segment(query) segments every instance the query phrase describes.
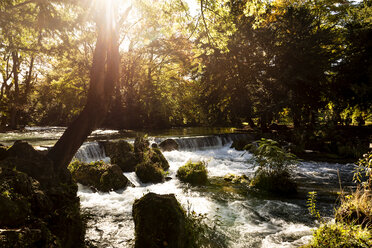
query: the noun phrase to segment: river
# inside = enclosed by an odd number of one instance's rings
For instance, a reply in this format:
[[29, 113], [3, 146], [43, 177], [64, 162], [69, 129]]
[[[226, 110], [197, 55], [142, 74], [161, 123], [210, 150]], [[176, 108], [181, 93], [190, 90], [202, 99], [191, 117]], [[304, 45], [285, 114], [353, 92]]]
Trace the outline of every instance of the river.
[[[205, 215], [205, 223], [214, 230], [212, 247], [229, 247], [233, 248], [254, 247], [298, 247], [306, 243], [310, 240], [313, 228], [318, 225], [318, 221], [311, 217], [307, 208], [307, 192], [312, 191], [318, 191], [317, 207], [324, 218], [331, 218], [337, 198], [337, 192], [339, 188], [339, 177], [343, 187], [350, 186], [352, 171], [355, 167], [351, 164], [338, 164], [303, 161], [293, 171], [293, 175], [299, 186], [299, 192], [296, 196], [279, 198], [252, 191], [245, 187], [228, 183], [220, 178], [228, 174], [252, 176], [256, 168], [252, 160], [252, 155], [246, 152], [238, 151], [229, 147], [236, 134], [216, 135], [211, 134], [195, 136], [183, 131], [182, 135], [164, 136], [158, 135], [150, 137], [151, 142], [158, 143], [166, 137], [175, 139], [180, 146], [179, 151], [163, 152], [170, 165], [169, 176], [173, 179], [159, 184], [144, 184], [140, 182], [134, 173], [124, 173], [133, 185], [122, 190], [107, 193], [95, 192], [80, 184], [78, 194], [80, 198], [82, 211], [88, 218], [86, 238], [90, 243], [98, 247], [132, 247], [134, 242], [134, 224], [131, 214], [133, 202], [148, 192], [153, 192], [161, 194], [174, 194], [184, 208]], [[7, 144], [17, 139], [26, 139], [34, 145], [42, 147], [52, 145], [65, 129], [56, 128], [48, 129], [30, 129], [25, 132], [4, 134], [0, 135], [0, 142]], [[210, 184], [206, 186], [194, 187], [179, 181], [175, 176], [177, 169], [189, 161], [206, 161]], [[97, 130], [77, 153], [76, 157], [87, 162], [100, 159], [109, 161], [101, 147], [95, 140], [121, 138], [123, 134], [114, 130]], [[131, 141], [131, 137], [125, 137]]]

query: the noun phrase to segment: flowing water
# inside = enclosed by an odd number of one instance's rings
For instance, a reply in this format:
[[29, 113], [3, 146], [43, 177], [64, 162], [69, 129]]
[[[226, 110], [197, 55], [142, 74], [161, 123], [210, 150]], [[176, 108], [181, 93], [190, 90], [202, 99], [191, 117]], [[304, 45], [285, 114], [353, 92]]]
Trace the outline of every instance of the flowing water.
[[[174, 194], [183, 207], [201, 214], [205, 214], [207, 223], [211, 228], [215, 228], [213, 247], [297, 247], [306, 243], [311, 238], [312, 228], [316, 227], [316, 221], [310, 216], [306, 205], [307, 197], [307, 192], [316, 190], [319, 195], [317, 206], [323, 216], [330, 217], [336, 200], [336, 193], [338, 189], [338, 173], [344, 182], [350, 181], [350, 174], [354, 167], [349, 165], [308, 162], [302, 162], [294, 172], [295, 177], [300, 186], [298, 195], [291, 198], [278, 198], [267, 196], [263, 196], [256, 192], [226, 183], [220, 178], [229, 173], [251, 176], [256, 169], [252, 162], [251, 154], [230, 148], [231, 143], [223, 144], [228, 141], [219, 137], [206, 137], [175, 139], [184, 150], [163, 152], [170, 164], [169, 175], [173, 180], [158, 184], [142, 184], [134, 173], [124, 173], [135, 187], [129, 187], [124, 190], [109, 193], [93, 192], [89, 188], [79, 185], [79, 195], [82, 208], [90, 217], [88, 223], [87, 238], [91, 243], [100, 247], [132, 247], [134, 238], [134, 224], [131, 214], [133, 202], [149, 192], [153, 192], [161, 194]], [[207, 186], [197, 187], [190, 186], [179, 181], [175, 176], [177, 169], [188, 161], [206, 161], [211, 184]]]
[[[293, 172], [295, 178], [299, 185], [299, 193], [294, 197], [284, 197], [278, 198], [251, 191], [244, 187], [227, 183], [221, 178], [229, 173], [240, 175], [252, 176], [256, 169], [253, 163], [251, 154], [230, 148], [231, 142], [242, 136], [237, 134], [224, 134], [193, 137], [188, 136], [191, 130], [170, 132], [174, 139], [179, 145], [180, 151], [163, 152], [170, 164], [169, 175], [172, 180], [158, 184], [142, 184], [134, 173], [125, 173], [126, 177], [132, 182], [133, 186], [117, 191], [107, 193], [93, 192], [90, 188], [80, 185], [78, 194], [80, 198], [82, 211], [88, 216], [86, 239], [92, 244], [98, 247], [133, 247], [134, 241], [134, 225], [131, 213], [134, 201], [150, 191], [161, 194], [174, 194], [184, 208], [205, 215], [207, 224], [215, 230], [212, 238], [214, 243], [213, 247], [269, 247], [298, 247], [308, 242], [311, 237], [312, 229], [317, 226], [317, 221], [310, 216], [306, 204], [308, 191], [318, 191], [317, 207], [324, 217], [331, 217], [339, 188], [339, 180], [343, 186], [350, 186], [353, 164], [337, 164], [310, 162], [301, 162]], [[0, 134], [0, 143], [9, 144], [18, 139], [26, 140], [36, 146], [51, 146], [63, 132], [64, 128], [31, 128], [24, 132], [16, 132]], [[79, 160], [90, 162], [96, 160], [108, 160], [103, 149], [95, 140], [135, 137], [135, 134], [122, 133], [115, 130], [97, 130], [91, 136], [89, 142], [83, 144], [75, 156]], [[179, 181], [175, 176], [177, 169], [188, 161], [205, 161], [211, 182], [208, 186], [196, 187], [190, 186]], [[150, 141], [158, 143], [166, 137], [153, 136]]]

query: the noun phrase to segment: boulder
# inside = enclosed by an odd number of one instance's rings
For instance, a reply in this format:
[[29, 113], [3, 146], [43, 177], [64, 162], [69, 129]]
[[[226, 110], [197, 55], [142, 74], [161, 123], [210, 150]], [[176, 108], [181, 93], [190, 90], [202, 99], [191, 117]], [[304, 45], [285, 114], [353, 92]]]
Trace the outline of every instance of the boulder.
[[169, 164], [168, 162], [162, 153], [158, 148], [152, 148], [152, 149], [147, 151], [144, 155], [144, 156], [148, 156], [152, 163], [156, 163], [160, 165], [160, 167], [164, 170], [168, 170], [169, 168]]
[[165, 195], [160, 195], [153, 193], [149, 193], [134, 202], [132, 213], [135, 225], [135, 248], [152, 248], [169, 247], [180, 248], [187, 247], [188, 239], [186, 228], [186, 216], [184, 211], [177, 201], [173, 194]]
[[179, 145], [178, 144], [175, 140], [171, 139], [167, 139], [163, 141], [159, 144], [159, 147], [164, 151], [168, 151], [177, 150], [179, 149]]
[[164, 171], [159, 163], [154, 163], [148, 160], [147, 160], [136, 166], [136, 171], [135, 169], [136, 174], [141, 181], [141, 182], [146, 183], [159, 183], [164, 181]]
[[123, 171], [121, 169], [118, 165], [107, 164], [101, 161], [98, 161], [90, 163], [86, 163], [78, 161], [73, 161], [69, 166], [73, 179], [77, 182], [87, 186], [91, 186], [101, 191], [107, 192], [111, 190], [115, 190], [127, 187], [128, 179], [123, 175]]
[[6, 158], [0, 161], [0, 247], [83, 247], [85, 228], [80, 213], [79, 199], [77, 196], [77, 185], [71, 180], [71, 176], [68, 170], [61, 170], [57, 173], [54, 171], [52, 162], [41, 154], [36, 151], [28, 144], [24, 142], [16, 142], [12, 147], [8, 149]]
[[139, 163], [139, 159], [134, 152], [134, 149], [132, 145], [126, 141], [122, 140], [120, 140], [116, 142], [106, 142], [102, 143], [104, 147], [106, 155], [109, 156], [112, 164], [116, 164], [121, 168], [123, 172], [131, 172], [135, 171], [135, 166]]
[[40, 182], [43, 186], [48, 187], [55, 183], [58, 179], [54, 170], [52, 161], [37, 151], [30, 145], [26, 142], [20, 141], [16, 141], [13, 146], [8, 149], [6, 158], [0, 161], [0, 167], [4, 168], [13, 169], [23, 172]]
[[150, 144], [147, 138], [143, 136], [139, 136], [141, 137], [137, 137], [134, 142], [134, 152], [137, 154], [142, 153], [150, 149], [149, 146]]
[[177, 171], [177, 176], [181, 181], [190, 183], [196, 185], [204, 185], [208, 182], [207, 171], [205, 166], [205, 162], [201, 162], [193, 163], [190, 161], [185, 164], [185, 165], [180, 167]]

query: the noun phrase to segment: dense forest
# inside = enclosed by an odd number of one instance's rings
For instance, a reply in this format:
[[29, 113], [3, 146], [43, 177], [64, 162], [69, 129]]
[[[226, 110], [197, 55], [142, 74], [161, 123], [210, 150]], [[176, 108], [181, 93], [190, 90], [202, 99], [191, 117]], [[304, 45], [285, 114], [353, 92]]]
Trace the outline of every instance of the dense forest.
[[[120, 129], [147, 128], [165, 128], [175, 126], [240, 126], [244, 124], [265, 129], [272, 123], [293, 123], [295, 127], [315, 126], [319, 124], [362, 125], [371, 121], [372, 89], [372, 22], [372, 1], [319, 0], [284, 1], [199, 1], [196, 6], [193, 1], [142, 1], [122, 2], [117, 10], [119, 15], [120, 67], [119, 82], [115, 87], [112, 105], [102, 126]], [[0, 2], [0, 70], [1, 74], [0, 111], [1, 128], [5, 130], [18, 128], [28, 125], [68, 125], [81, 111], [86, 102], [89, 85], [89, 76], [96, 39], [95, 19], [90, 1], [30, 1], [6, 0]]]

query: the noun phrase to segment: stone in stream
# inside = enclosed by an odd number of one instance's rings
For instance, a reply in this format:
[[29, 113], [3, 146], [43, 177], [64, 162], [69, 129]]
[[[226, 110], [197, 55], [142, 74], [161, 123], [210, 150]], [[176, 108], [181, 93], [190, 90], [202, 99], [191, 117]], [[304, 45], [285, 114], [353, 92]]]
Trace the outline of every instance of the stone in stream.
[[139, 159], [137, 155], [136, 155], [134, 151], [134, 147], [131, 144], [124, 140], [120, 140], [115, 142], [111, 141], [103, 142], [101, 143], [104, 147], [106, 155], [109, 156], [112, 164], [117, 164], [123, 171], [124, 172], [131, 172], [135, 171], [135, 166], [139, 163]]
[[188, 238], [186, 225], [187, 221], [185, 213], [173, 194], [163, 195], [153, 193], [149, 193], [134, 202], [132, 213], [135, 225], [135, 248], [153, 248], [168, 247], [179, 248], [188, 247]]
[[175, 140], [171, 139], [167, 139], [163, 141], [159, 144], [159, 147], [164, 151], [168, 151], [177, 150], [179, 149], [179, 145], [178, 144]]
[[124, 188], [128, 185], [128, 180], [123, 174], [123, 172], [119, 166], [105, 163], [101, 161], [98, 161], [90, 163], [86, 163], [78, 161], [73, 161], [69, 166], [72, 176], [75, 181], [84, 185], [92, 187], [100, 191], [107, 192], [111, 190], [116, 190]]

